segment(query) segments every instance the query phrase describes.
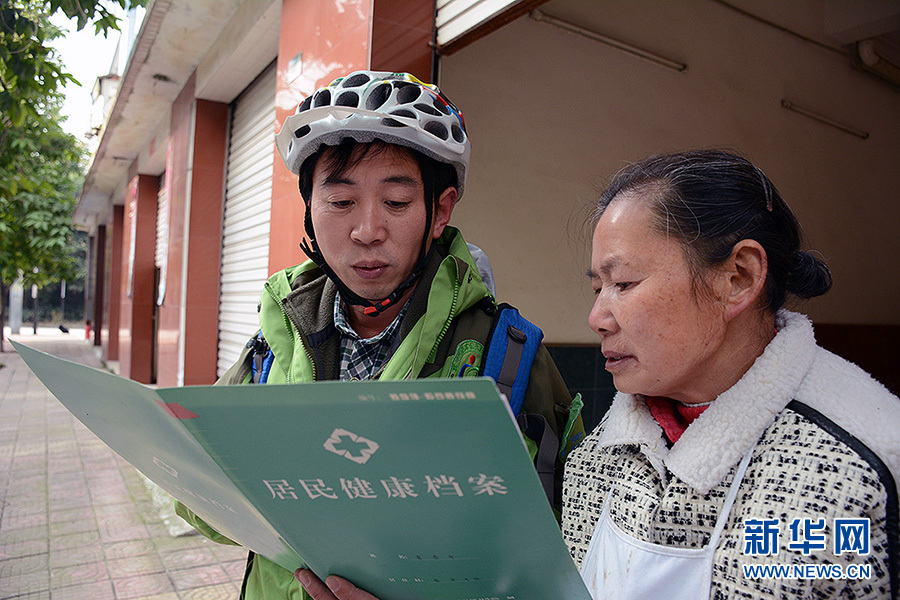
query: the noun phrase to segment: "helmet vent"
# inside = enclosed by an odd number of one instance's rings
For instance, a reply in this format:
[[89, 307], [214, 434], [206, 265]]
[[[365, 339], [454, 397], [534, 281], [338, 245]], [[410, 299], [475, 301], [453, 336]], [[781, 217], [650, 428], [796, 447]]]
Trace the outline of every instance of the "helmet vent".
[[413, 106], [420, 111], [433, 116], [440, 116], [441, 113], [431, 106], [422, 103], [418, 103]]
[[[307, 159], [348, 138], [363, 144], [376, 140], [417, 150], [438, 161], [454, 168], [461, 196], [471, 151], [471, 146], [462, 115], [436, 85], [424, 83], [411, 74], [379, 71], [358, 70], [332, 80], [328, 85], [310, 91], [295, 104], [296, 112], [285, 119], [276, 138], [279, 153], [293, 173], [300, 174]], [[315, 244], [311, 233], [308, 238]]]
[[411, 103], [417, 100], [421, 93], [421, 88], [413, 84], [409, 84], [398, 89], [397, 98], [397, 103], [404, 104]]
[[323, 89], [315, 94], [313, 102], [314, 107], [317, 108], [324, 106], [327, 106], [331, 104], [331, 93], [329, 89]]
[[370, 81], [370, 77], [363, 73], [358, 73], [347, 78], [342, 82], [341, 86], [345, 88], [357, 87], [366, 83]]
[[454, 124], [451, 127], [451, 133], [454, 140], [459, 143], [463, 142], [465, 138], [465, 135], [462, 129], [458, 125]]
[[448, 106], [442, 101], [436, 97], [433, 100], [433, 104], [435, 108], [445, 115], [450, 115], [450, 110]]
[[341, 94], [336, 98], [335, 102], [335, 106], [340, 106], [357, 107], [359, 103], [359, 97], [357, 93], [352, 91], [346, 91]]
[[446, 127], [442, 123], [435, 121], [429, 121], [424, 125], [424, 129], [433, 135], [445, 141], [448, 137], [448, 132]]
[[366, 99], [366, 108], [370, 110], [376, 110], [386, 102], [393, 88], [388, 84], [382, 84], [374, 88], [370, 93]]

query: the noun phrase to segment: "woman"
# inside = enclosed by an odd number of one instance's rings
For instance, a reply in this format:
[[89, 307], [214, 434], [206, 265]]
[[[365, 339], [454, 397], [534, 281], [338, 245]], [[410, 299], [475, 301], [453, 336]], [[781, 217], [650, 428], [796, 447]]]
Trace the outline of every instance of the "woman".
[[[699, 151], [649, 158], [620, 172], [597, 204], [590, 278], [597, 297], [589, 318], [619, 393], [603, 422], [568, 459], [564, 492], [563, 534], [594, 598], [897, 598], [900, 557], [896, 482], [900, 468], [900, 401], [860, 369], [817, 346], [809, 320], [782, 308], [788, 295], [810, 298], [830, 289], [831, 275], [822, 260], [800, 250], [800, 226], [767, 176], [745, 159], [720, 151]], [[788, 565], [779, 572], [752, 571], [762, 565]]]
[[[816, 346], [810, 321], [782, 308], [789, 294], [807, 299], [828, 291], [832, 276], [821, 260], [800, 250], [799, 223], [763, 172], [741, 157], [718, 151], [699, 151], [649, 158], [620, 172], [597, 203], [590, 278], [597, 297], [589, 318], [619, 393], [603, 422], [568, 458], [564, 488], [563, 535], [595, 599], [806, 598], [897, 598], [900, 557], [897, 481], [900, 470], [900, 400], [856, 366]], [[371, 596], [339, 578], [328, 577], [329, 589], [309, 572], [297, 574], [315, 599], [370, 600]], [[785, 567], [779, 572], [752, 572], [760, 566]]]

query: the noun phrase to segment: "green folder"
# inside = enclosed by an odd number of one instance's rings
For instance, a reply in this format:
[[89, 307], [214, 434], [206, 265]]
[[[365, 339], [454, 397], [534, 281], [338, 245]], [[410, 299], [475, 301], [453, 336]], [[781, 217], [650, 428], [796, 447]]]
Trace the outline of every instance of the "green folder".
[[591, 599], [565, 547], [561, 534], [509, 409], [490, 378], [473, 378], [354, 382], [321, 382], [285, 385], [199, 386], [157, 389], [46, 354], [13, 342], [16, 350], [49, 390], [80, 420], [115, 451], [221, 533], [291, 571], [305, 565], [322, 577], [337, 573], [384, 600], [468, 600]]

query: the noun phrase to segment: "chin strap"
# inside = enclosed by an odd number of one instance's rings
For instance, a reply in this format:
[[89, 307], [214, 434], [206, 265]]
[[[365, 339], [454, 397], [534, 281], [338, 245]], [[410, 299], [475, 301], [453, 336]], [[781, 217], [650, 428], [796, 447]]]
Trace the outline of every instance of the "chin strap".
[[417, 267], [386, 299], [373, 303], [367, 301], [369, 305], [364, 308], [364, 314], [374, 317], [378, 315], [389, 307], [394, 305], [398, 302], [405, 292], [415, 284], [431, 255], [431, 250], [429, 250], [422, 265]]

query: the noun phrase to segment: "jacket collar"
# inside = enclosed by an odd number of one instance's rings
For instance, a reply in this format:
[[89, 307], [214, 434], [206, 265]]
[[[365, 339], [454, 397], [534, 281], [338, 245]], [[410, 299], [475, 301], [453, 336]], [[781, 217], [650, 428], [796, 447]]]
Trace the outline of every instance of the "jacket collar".
[[[268, 284], [276, 296], [283, 299], [282, 304], [301, 332], [312, 333], [322, 331], [334, 325], [332, 309], [337, 288], [324, 273], [310, 260], [302, 264], [280, 272], [271, 277]], [[457, 271], [461, 279], [471, 268], [473, 273], [479, 273], [467, 249], [464, 254], [459, 251], [467, 246], [459, 230], [448, 226], [443, 234], [435, 243], [435, 250], [422, 273], [410, 300], [410, 305], [401, 327], [401, 334], [404, 338], [427, 310], [429, 294], [439, 269], [446, 258], [452, 255], [457, 261]], [[307, 300], [311, 295], [317, 299], [313, 304]], [[476, 289], [478, 300], [484, 295]]]
[[638, 445], [660, 471], [663, 465], [671, 473], [704, 495], [722, 481], [743, 456], [753, 448], [763, 433], [792, 399], [814, 360], [816, 348], [811, 322], [803, 315], [783, 310], [778, 313], [776, 321], [778, 333], [739, 381], [720, 395], [687, 429], [677, 443], [667, 449], [662, 430], [650, 413], [643, 396], [618, 393], [606, 417], [604, 428], [599, 437], [599, 446]]
[[[260, 320], [265, 337], [275, 352], [276, 360], [284, 363], [285, 372], [292, 370], [294, 347], [293, 335], [282, 326], [286, 314], [299, 332], [303, 345], [315, 354], [317, 378], [329, 377], [335, 371], [327, 355], [331, 355], [330, 346], [319, 352], [315, 347], [331, 339], [334, 332], [333, 309], [336, 287], [326, 275], [310, 260], [299, 265], [280, 271], [269, 278], [261, 301]], [[455, 228], [448, 226], [440, 238], [435, 241], [435, 249], [419, 280], [409, 302], [409, 308], [400, 326], [400, 333], [406, 347], [426, 341], [431, 343], [444, 323], [489, 294], [481, 279], [462, 234]], [[431, 349], [430, 345], [414, 353], [417, 357], [413, 370], [417, 370]], [[441, 304], [448, 303], [454, 287], [458, 288], [456, 303], [451, 315]]]

